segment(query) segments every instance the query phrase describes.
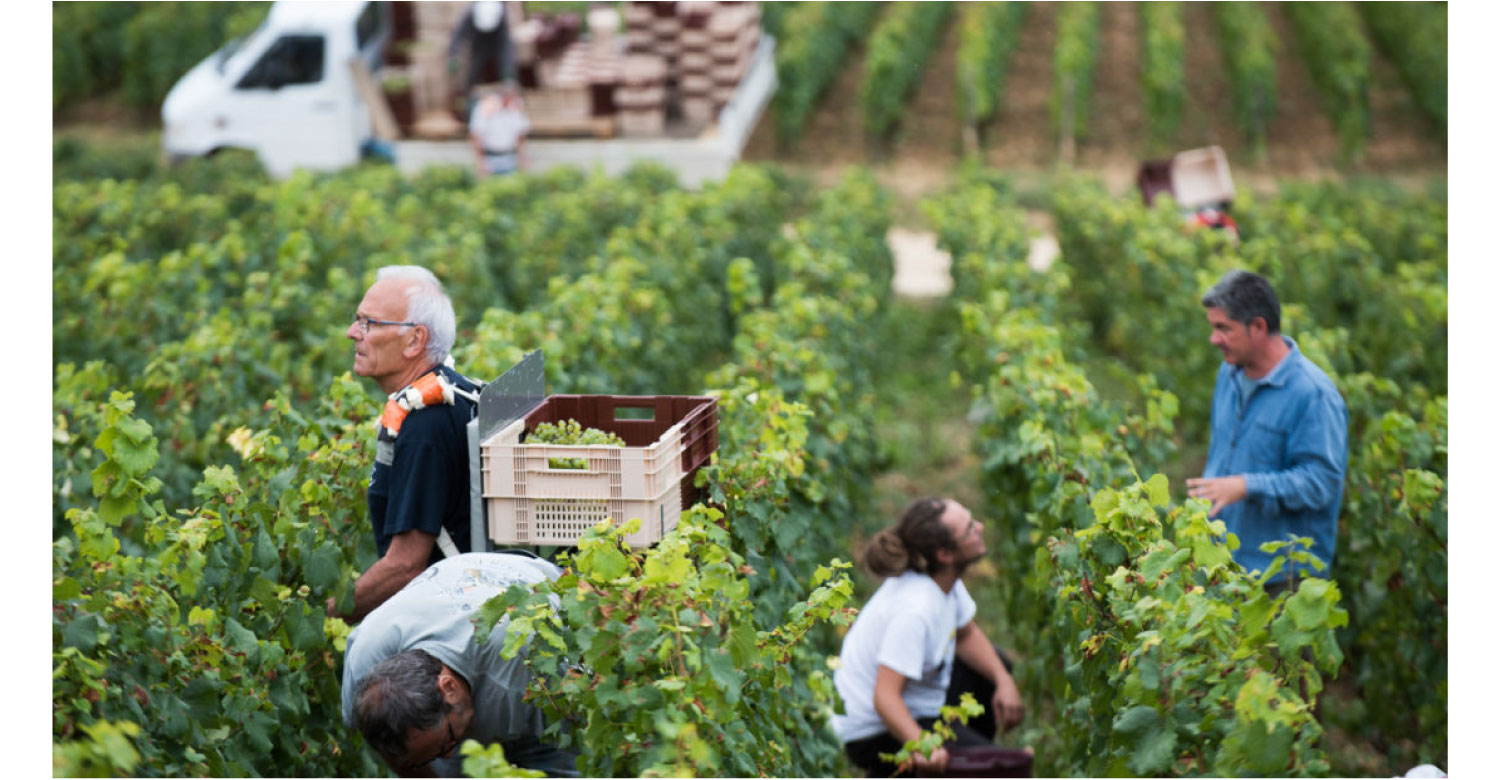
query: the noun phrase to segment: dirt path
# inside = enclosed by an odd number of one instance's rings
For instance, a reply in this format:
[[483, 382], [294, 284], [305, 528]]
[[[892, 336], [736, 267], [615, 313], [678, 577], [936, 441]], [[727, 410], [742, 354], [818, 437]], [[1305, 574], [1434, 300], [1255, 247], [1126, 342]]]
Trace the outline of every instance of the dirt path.
[[985, 160], [992, 167], [1003, 169], [1051, 169], [1056, 154], [1057, 138], [1053, 132], [1049, 110], [1052, 79], [1053, 50], [1055, 45], [1056, 5], [1050, 1], [1030, 5], [1007, 73], [1004, 95], [995, 117], [981, 134], [986, 149]]
[[744, 160], [752, 162], [775, 162], [800, 173], [810, 174], [821, 186], [832, 183], [846, 166], [870, 164], [866, 154], [861, 114], [858, 103], [858, 90], [863, 71], [864, 50], [860, 47], [846, 51], [843, 68], [810, 116], [799, 143], [790, 152], [780, 152], [776, 149], [774, 128], [767, 113], [756, 126], [742, 154]]
[[1372, 61], [1372, 86], [1371, 93], [1372, 135], [1367, 148], [1365, 164], [1372, 169], [1401, 171], [1412, 170], [1420, 171], [1431, 167], [1438, 159], [1446, 169], [1447, 149], [1440, 139], [1441, 130], [1421, 110], [1407, 88], [1395, 66], [1377, 52]]
[[858, 94], [863, 75], [864, 49], [856, 48], [847, 53], [842, 70], [809, 119], [801, 141], [789, 152], [777, 152], [772, 123], [763, 117], [754, 130], [741, 157], [750, 162], [775, 162], [824, 186], [832, 184], [847, 166], [869, 166], [882, 185], [897, 195], [898, 222], [918, 222], [914, 202], [948, 184], [959, 161], [959, 126], [955, 118], [956, 104], [954, 73], [958, 29], [951, 19], [909, 102], [910, 108], [889, 150], [867, 144]]
[[955, 8], [933, 54], [928, 60], [921, 79], [908, 102], [908, 110], [884, 166], [893, 181], [889, 185], [903, 201], [937, 190], [951, 180], [952, 169], [961, 161], [961, 124], [957, 119], [958, 102], [956, 73], [956, 52], [959, 42], [958, 16], [960, 9]]
[[1110, 191], [1123, 192], [1134, 182], [1140, 159], [1146, 154], [1147, 126], [1140, 80], [1140, 18], [1137, 3], [1099, 3], [1099, 56], [1094, 78], [1094, 94], [1091, 102], [1089, 126], [1079, 145], [1075, 167], [1100, 173]]
[[1238, 157], [1248, 157], [1248, 146], [1242, 141], [1235, 121], [1232, 95], [1220, 45], [1220, 41], [1212, 8], [1208, 4], [1191, 2], [1183, 4], [1185, 41], [1184, 64], [1186, 96], [1178, 139], [1184, 148], [1197, 148], [1214, 144], [1222, 145], [1227, 152]]
[[1262, 3], [1278, 40], [1276, 111], [1269, 130], [1268, 168], [1292, 176], [1320, 177], [1334, 172], [1334, 164], [1339, 154], [1337, 134], [1333, 125], [1325, 114], [1309, 73], [1299, 53], [1290, 20], [1276, 3]]

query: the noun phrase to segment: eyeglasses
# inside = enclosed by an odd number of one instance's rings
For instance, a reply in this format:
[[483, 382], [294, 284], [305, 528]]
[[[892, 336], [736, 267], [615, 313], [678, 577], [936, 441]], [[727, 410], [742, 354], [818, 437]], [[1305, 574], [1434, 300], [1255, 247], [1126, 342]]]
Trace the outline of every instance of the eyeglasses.
[[368, 317], [362, 317], [357, 314], [353, 316], [352, 322], [358, 326], [361, 332], [367, 334], [371, 326], [377, 325], [417, 326], [419, 323], [407, 321], [396, 321], [384, 320]]
[[460, 741], [453, 731], [451, 719], [444, 722], [447, 728], [447, 740], [439, 755], [441, 757], [450, 755], [458, 746]]

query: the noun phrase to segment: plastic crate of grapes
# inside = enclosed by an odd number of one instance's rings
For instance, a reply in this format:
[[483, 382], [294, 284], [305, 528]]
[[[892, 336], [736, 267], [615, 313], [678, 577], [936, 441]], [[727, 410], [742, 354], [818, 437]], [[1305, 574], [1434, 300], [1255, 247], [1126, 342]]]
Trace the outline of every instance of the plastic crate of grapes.
[[[692, 481], [698, 469], [707, 464], [717, 447], [717, 403], [712, 396], [682, 396], [551, 395], [523, 418], [508, 425], [482, 444], [483, 499], [486, 503], [490, 538], [496, 544], [572, 546], [593, 525], [609, 517], [618, 525], [634, 517], [643, 521], [640, 530], [626, 539], [633, 548], [651, 546], [676, 525], [681, 512], [699, 498]], [[525, 435], [542, 423], [556, 423], [571, 418], [583, 426], [617, 434], [626, 446], [525, 444]], [[563, 468], [565, 458], [585, 468]]]

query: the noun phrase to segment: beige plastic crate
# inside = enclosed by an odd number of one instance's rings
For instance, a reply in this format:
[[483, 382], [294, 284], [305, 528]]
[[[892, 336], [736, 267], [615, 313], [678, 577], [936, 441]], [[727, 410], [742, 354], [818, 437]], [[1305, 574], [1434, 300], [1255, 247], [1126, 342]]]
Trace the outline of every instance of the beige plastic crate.
[[[681, 483], [683, 475], [681, 424], [671, 428], [649, 447], [614, 447], [591, 445], [535, 445], [519, 444], [526, 421], [518, 419], [482, 446], [483, 495], [489, 507], [490, 538], [498, 544], [537, 545], [572, 545], [589, 528], [608, 517], [620, 523], [632, 518], [641, 518], [643, 528], [626, 539], [631, 546], [644, 547], [654, 543], [675, 526], [681, 511]], [[586, 469], [551, 468], [548, 460], [559, 458], [585, 458]]]
[[[501, 544], [572, 546], [585, 531], [609, 517], [619, 524], [636, 517], [642, 521], [642, 529], [626, 538], [630, 545], [640, 547], [653, 544], [674, 527], [683, 507], [702, 498], [690, 477], [709, 462], [717, 446], [717, 404], [711, 396], [679, 396], [552, 395], [522, 418], [506, 426], [481, 445], [481, 490], [487, 509], [490, 539]], [[521, 444], [525, 431], [537, 424], [568, 419], [618, 435], [626, 446]], [[552, 468], [548, 460], [558, 458], [583, 459], [585, 469]]]

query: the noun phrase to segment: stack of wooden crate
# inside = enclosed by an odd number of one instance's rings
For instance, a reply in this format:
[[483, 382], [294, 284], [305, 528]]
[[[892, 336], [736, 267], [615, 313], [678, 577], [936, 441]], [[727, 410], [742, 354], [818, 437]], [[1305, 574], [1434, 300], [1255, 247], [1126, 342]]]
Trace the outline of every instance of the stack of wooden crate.
[[680, 48], [677, 72], [678, 92], [683, 118], [692, 123], [701, 124], [711, 121], [714, 115], [713, 46], [708, 26], [718, 4], [714, 2], [679, 2], [678, 7], [682, 25], [679, 42]]
[[653, 53], [666, 59], [670, 73], [675, 66], [680, 50], [679, 36], [682, 28], [681, 20], [677, 17], [677, 7], [682, 4], [675, 2], [650, 3], [655, 15], [650, 26], [654, 38]]
[[662, 57], [667, 65], [667, 109], [680, 109], [681, 117], [691, 124], [701, 125], [710, 122], [731, 96], [748, 69], [759, 41], [760, 7], [755, 2], [626, 2], [623, 7], [627, 50], [634, 54], [654, 54]]
[[672, 3], [626, 2], [621, 5], [625, 28], [626, 52], [632, 54], [651, 54], [655, 47], [655, 35], [652, 24], [656, 16], [655, 5], [672, 5]]
[[621, 83], [623, 63], [616, 35], [620, 22], [618, 12], [598, 7], [587, 14], [589, 37], [578, 41], [580, 22], [575, 15], [529, 18], [519, 24], [513, 36], [516, 42], [526, 109], [534, 135], [571, 135], [588, 134], [607, 138], [615, 133], [615, 92]]
[[416, 122], [411, 131], [419, 137], [449, 137], [463, 132], [464, 123], [453, 115], [453, 85], [448, 74], [448, 55], [450, 41], [466, 10], [465, 3], [413, 3], [415, 39], [406, 51]]
[[621, 133], [628, 136], [644, 136], [661, 135], [665, 129], [668, 64], [664, 57], [651, 54], [630, 54], [625, 57], [620, 88], [616, 89], [614, 101], [618, 110], [618, 123]]
[[669, 117], [680, 117], [690, 125], [707, 125], [727, 102], [746, 73], [759, 40], [760, 8], [754, 2], [628, 2], [619, 4], [619, 10], [598, 8], [588, 12], [588, 41], [569, 43], [559, 56], [548, 52], [541, 40], [557, 27], [556, 17], [543, 22], [533, 17], [518, 25], [515, 34], [524, 74], [535, 73], [536, 89], [526, 93], [527, 109], [532, 118], [534, 133], [566, 132], [568, 126], [615, 115], [620, 133], [633, 136], [660, 135]]
[[721, 3], [714, 10], [706, 25], [710, 42], [713, 109], [716, 113], [725, 105], [748, 70], [759, 41], [760, 23], [760, 11], [757, 3]]

